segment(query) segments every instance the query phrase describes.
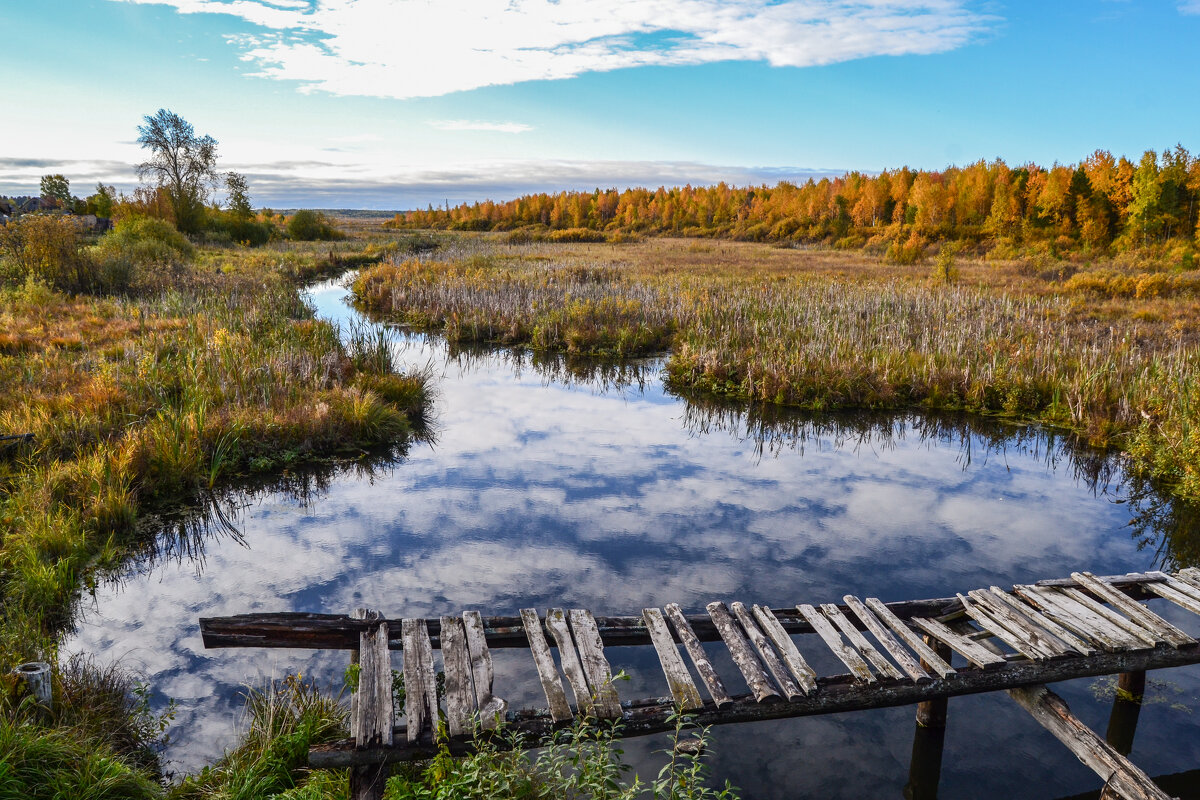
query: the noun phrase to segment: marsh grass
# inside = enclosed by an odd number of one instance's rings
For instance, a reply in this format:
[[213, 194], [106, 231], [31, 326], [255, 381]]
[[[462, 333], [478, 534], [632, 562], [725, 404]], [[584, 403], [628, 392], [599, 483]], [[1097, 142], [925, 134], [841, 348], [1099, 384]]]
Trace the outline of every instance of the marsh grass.
[[1142, 272], [1143, 264], [1110, 264], [1074, 273], [1069, 279], [1030, 273], [1024, 264], [959, 260], [947, 253], [933, 284], [926, 267], [868, 261], [841, 253], [784, 251], [759, 245], [651, 241], [627, 245], [514, 245], [471, 236], [471, 244], [442, 251], [449, 260], [392, 262], [360, 272], [354, 288], [359, 301], [369, 310], [423, 329], [441, 331], [451, 342], [488, 342], [547, 350], [626, 356], [671, 347], [666, 373], [672, 388], [819, 411], [838, 408], [955, 409], [1055, 425], [1080, 433], [1095, 445], [1115, 445], [1133, 455], [1135, 466], [1162, 480], [1183, 497], [1200, 498], [1199, 343], [1194, 335], [1200, 310], [1192, 296], [1192, 276]]
[[[122, 295], [68, 295], [31, 279], [0, 290], [0, 434], [31, 434], [0, 447], [0, 668], [29, 660], [56, 661], [58, 636], [70, 628], [83, 593], [124, 572], [132, 560], [160, 550], [155, 520], [171, 519], [179, 508], [198, 507], [238, 485], [334, 462], [351, 463], [403, 444], [425, 415], [428, 375], [394, 373], [388, 342], [360, 333], [343, 342], [336, 327], [316, 319], [298, 292], [298, 282], [362, 257], [362, 240], [330, 247], [300, 246], [263, 253], [236, 248], [202, 249], [191, 263], [162, 252], [141, 261]], [[80, 761], [80, 788], [55, 797], [143, 796], [159, 774], [152, 747], [163, 732], [143, 714], [145, 694], [120, 670], [65, 660], [60, 666], [62, 705], [53, 720], [27, 719], [17, 693], [0, 691], [0, 714], [14, 753], [52, 751]], [[58, 785], [52, 753], [40, 775], [34, 762], [0, 762], [0, 786], [15, 774], [30, 785]], [[100, 241], [94, 259], [123, 257], [128, 243]]]

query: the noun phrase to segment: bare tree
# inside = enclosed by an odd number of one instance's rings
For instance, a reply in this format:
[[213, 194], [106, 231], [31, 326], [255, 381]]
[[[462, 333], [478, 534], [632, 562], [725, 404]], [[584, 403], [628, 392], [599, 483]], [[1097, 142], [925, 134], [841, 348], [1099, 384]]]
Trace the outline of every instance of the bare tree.
[[140, 144], [151, 151], [151, 157], [137, 166], [139, 179], [151, 179], [168, 193], [177, 228], [185, 232], [196, 232], [201, 225], [204, 205], [211, 188], [218, 180], [216, 169], [217, 141], [210, 136], [197, 137], [191, 124], [170, 110], [160, 109], [154, 116], [144, 116], [145, 124], [138, 127]]

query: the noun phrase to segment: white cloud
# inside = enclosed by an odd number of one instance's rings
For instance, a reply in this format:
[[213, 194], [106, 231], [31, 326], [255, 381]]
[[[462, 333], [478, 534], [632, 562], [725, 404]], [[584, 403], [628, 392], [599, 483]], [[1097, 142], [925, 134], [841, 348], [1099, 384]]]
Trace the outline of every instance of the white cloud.
[[493, 0], [284, 0], [115, 0], [171, 6], [186, 14], [207, 13], [235, 16], [262, 28], [257, 34], [227, 37], [241, 50], [243, 59], [257, 66], [256, 76], [301, 82], [302, 91], [403, 98], [435, 96], [487, 86], [579, 76], [584, 73], [647, 65], [690, 65], [732, 60], [764, 61], [774, 66], [806, 67], [871, 56], [936, 53], [962, 46], [987, 25], [988, 18], [967, 10], [965, 0]]
[[1186, 15], [1200, 15], [1200, 0], [1185, 0], [1178, 5], [1179, 12]]
[[507, 122], [494, 122], [470, 120], [435, 120], [428, 123], [432, 126], [441, 130], [452, 131], [477, 131], [511, 133], [521, 133], [533, 130], [532, 126], [523, 123]]

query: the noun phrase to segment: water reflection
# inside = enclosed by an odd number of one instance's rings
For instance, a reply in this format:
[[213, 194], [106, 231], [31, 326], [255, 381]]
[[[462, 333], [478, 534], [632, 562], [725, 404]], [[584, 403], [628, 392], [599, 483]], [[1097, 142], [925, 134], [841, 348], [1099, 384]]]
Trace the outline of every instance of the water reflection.
[[[305, 651], [203, 650], [196, 618], [257, 611], [340, 611], [366, 605], [396, 616], [434, 616], [470, 608], [509, 614], [523, 607], [572, 606], [619, 614], [674, 601], [695, 612], [714, 599], [765, 603], [830, 602], [849, 592], [891, 600], [935, 596], [991, 584], [1013, 584], [1085, 569], [1106, 574], [1151, 568], [1188, 551], [1192, 518], [1125, 473], [1119, 462], [1053, 432], [961, 417], [850, 415], [799, 416], [775, 409], [739, 409], [664, 392], [657, 360], [622, 367], [448, 347], [425, 337], [400, 336], [394, 356], [407, 365], [435, 364], [440, 376], [433, 445], [415, 445], [400, 465], [365, 475], [330, 474], [312, 497], [276, 491], [245, 497], [233, 521], [244, 536], [201, 539], [205, 564], [163, 558], [129, 575], [125, 585], [104, 587], [69, 647], [140, 663], [158, 693], [179, 700], [172, 759], [192, 770], [232, 743], [238, 690], [257, 675], [299, 670], [336, 684], [346, 655]], [[751, 797], [901, 797], [908, 776], [913, 747], [913, 708], [729, 727], [715, 733], [717, 775], [744, 787]], [[1004, 697], [957, 698], [951, 702], [940, 796], [1051, 797], [1092, 788], [1093, 776]], [[1200, 762], [1195, 720], [1145, 709], [1133, 755], [1154, 773], [1180, 771]], [[540, 703], [525, 652], [496, 653], [497, 689], [515, 705]], [[619, 648], [611, 657], [632, 676], [623, 697], [662, 695], [662, 674], [647, 648]], [[1061, 690], [1081, 716], [1107, 717], [1108, 705], [1091, 698], [1086, 686]], [[313, 297], [323, 316], [350, 321], [339, 290], [335, 286]], [[831, 655], [808, 644], [806, 654], [819, 670], [839, 671]], [[637, 763], [662, 742], [634, 743], [628, 749]], [[737, 675], [726, 655], [713, 659], [722, 675]]]

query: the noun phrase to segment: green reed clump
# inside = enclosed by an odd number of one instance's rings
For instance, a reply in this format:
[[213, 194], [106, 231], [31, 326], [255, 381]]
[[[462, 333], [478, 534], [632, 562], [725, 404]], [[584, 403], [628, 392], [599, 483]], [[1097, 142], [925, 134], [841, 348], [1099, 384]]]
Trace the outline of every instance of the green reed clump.
[[245, 695], [246, 728], [237, 747], [227, 752], [218, 762], [187, 778], [170, 792], [172, 800], [233, 800], [237, 798], [299, 797], [345, 797], [345, 775], [325, 776], [316, 782], [316, 786], [328, 786], [330, 793], [313, 794], [293, 791], [303, 788], [310, 773], [306, 767], [310, 746], [346, 736], [346, 712], [336, 698], [322, 693], [314, 682], [305, 680], [299, 675], [289, 675], [282, 679], [269, 681], [264, 687], [249, 688]]
[[380, 265], [361, 272], [354, 284], [355, 294], [366, 309], [386, 314], [415, 327], [439, 332], [455, 343], [481, 342], [528, 346], [540, 350], [561, 350], [573, 355], [634, 356], [663, 350], [669, 343], [674, 325], [652, 289], [625, 281], [618, 271], [573, 264], [551, 267], [474, 257], [458, 262], [407, 261]]

